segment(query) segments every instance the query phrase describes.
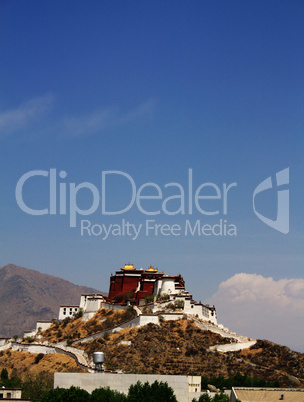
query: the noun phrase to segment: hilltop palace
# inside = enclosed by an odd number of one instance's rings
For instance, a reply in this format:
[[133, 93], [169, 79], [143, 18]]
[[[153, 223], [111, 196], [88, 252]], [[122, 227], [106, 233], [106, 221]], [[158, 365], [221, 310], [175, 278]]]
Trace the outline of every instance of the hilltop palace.
[[85, 319], [89, 319], [101, 308], [112, 308], [116, 309], [131, 305], [137, 306], [140, 310], [145, 306], [149, 308], [153, 313], [157, 313], [161, 311], [169, 311], [174, 305], [174, 309], [180, 313], [191, 314], [201, 319], [217, 325], [216, 311], [214, 306], [204, 305], [193, 300], [192, 295], [185, 290], [185, 283], [181, 275], [165, 275], [164, 271], [160, 272], [151, 265], [147, 270], [134, 268], [133, 264], [128, 263], [122, 268], [110, 277], [110, 285], [108, 297], [98, 294], [85, 294], [81, 295], [79, 306], [60, 306], [59, 319], [63, 319], [76, 313], [82, 308]]
[[[216, 311], [215, 307], [195, 301], [190, 293], [185, 290], [185, 282], [180, 274], [174, 276], [170, 275], [165, 275], [164, 271], [160, 272], [151, 265], [148, 269], [139, 268], [139, 269], [134, 268], [133, 264], [128, 263], [122, 268], [110, 276], [110, 284], [108, 296], [100, 293], [92, 294], [81, 294], [79, 305], [61, 305], [59, 309], [59, 314], [58, 319], [63, 320], [68, 317], [72, 317], [81, 311], [83, 314], [83, 321], [88, 320], [94, 316], [101, 308], [117, 310], [126, 309], [133, 305], [140, 319], [140, 325], [144, 325], [150, 322], [158, 322], [158, 316], [162, 315], [165, 320], [171, 320], [180, 319], [184, 313], [218, 327]], [[36, 336], [38, 331], [47, 329], [53, 322], [40, 320], [36, 324], [36, 330], [24, 331], [24, 337]]]

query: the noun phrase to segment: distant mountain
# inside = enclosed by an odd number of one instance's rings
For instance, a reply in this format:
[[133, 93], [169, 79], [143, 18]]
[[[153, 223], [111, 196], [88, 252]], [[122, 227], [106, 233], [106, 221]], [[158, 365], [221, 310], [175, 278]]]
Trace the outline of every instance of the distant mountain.
[[10, 264], [0, 268], [0, 337], [9, 337], [16, 334], [22, 335], [24, 330], [29, 330], [35, 328], [37, 320], [50, 320], [58, 317], [59, 306], [63, 304], [72, 305], [78, 305], [81, 293], [92, 293], [101, 292], [95, 289], [83, 286], [79, 286], [57, 277], [41, 273], [37, 271]]

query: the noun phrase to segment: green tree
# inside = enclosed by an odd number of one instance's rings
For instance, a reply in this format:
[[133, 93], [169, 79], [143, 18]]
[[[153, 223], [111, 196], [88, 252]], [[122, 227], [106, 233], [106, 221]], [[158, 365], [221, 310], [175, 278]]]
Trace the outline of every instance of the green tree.
[[94, 390], [91, 395], [91, 402], [126, 402], [128, 401], [128, 397], [124, 394], [117, 391], [112, 390], [108, 387], [106, 388], [99, 388]]
[[227, 394], [221, 393], [219, 393], [215, 395], [212, 400], [214, 402], [229, 402], [230, 400], [229, 396]]
[[8, 372], [6, 368], [3, 368], [1, 372], [0, 378], [1, 376], [1, 381], [9, 380], [8, 379]]
[[22, 383], [21, 379], [17, 376], [17, 369], [15, 368], [13, 368], [9, 379], [5, 381], [5, 386], [9, 388], [22, 388]]
[[74, 314], [74, 319], [79, 319], [77, 318], [83, 317], [84, 312], [83, 309], [84, 308], [80, 308], [77, 313]]
[[40, 402], [90, 402], [91, 400], [91, 395], [86, 391], [77, 387], [72, 386], [68, 389], [58, 388], [50, 390], [44, 393], [44, 395], [40, 398]]
[[193, 402], [212, 402], [212, 398], [206, 393], [202, 395], [201, 395], [198, 400], [194, 398], [192, 401]]
[[147, 382], [143, 384], [138, 381], [135, 385], [131, 385], [129, 389], [128, 396], [128, 402], [158, 402], [162, 401], [171, 402], [178, 402], [171, 387], [169, 387], [167, 383], [161, 382], [156, 381], [151, 385]]
[[205, 394], [201, 395], [198, 401], [201, 402], [211, 402], [212, 400], [212, 399], [206, 392]]
[[52, 389], [53, 385], [53, 377], [54, 376], [49, 373], [43, 371], [38, 374], [39, 375], [34, 376], [30, 376], [25, 379], [22, 386], [22, 397], [24, 398], [39, 399], [44, 395], [44, 393]]
[[273, 382], [268, 382], [263, 379], [246, 375], [238, 373], [237, 374], [226, 379], [222, 376], [215, 377], [209, 379], [205, 377], [202, 377], [201, 382], [201, 389], [207, 389], [209, 383], [217, 387], [216, 388], [222, 389], [224, 388], [230, 389], [234, 386], [235, 387], [239, 386], [250, 387], [268, 387], [279, 388], [281, 384], [277, 381]]
[[229, 402], [230, 400], [229, 396], [227, 394], [221, 393], [216, 394], [213, 398], [209, 395], [206, 393], [202, 395], [201, 395], [199, 399], [198, 400], [194, 399], [193, 398], [192, 402]]

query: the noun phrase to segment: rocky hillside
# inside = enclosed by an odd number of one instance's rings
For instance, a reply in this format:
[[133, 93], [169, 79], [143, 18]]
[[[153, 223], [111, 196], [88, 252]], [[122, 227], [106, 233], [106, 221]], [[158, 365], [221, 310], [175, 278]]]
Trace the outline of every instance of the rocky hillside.
[[87, 322], [82, 322], [80, 318], [57, 323], [43, 333], [44, 339], [53, 342], [67, 340], [72, 346], [83, 349], [91, 358], [94, 351], [103, 351], [105, 355], [105, 363], [108, 369], [115, 370], [121, 370], [128, 373], [175, 374], [184, 375], [188, 374], [199, 375], [210, 378], [221, 376], [225, 378], [234, 376], [238, 373], [252, 378], [256, 377], [271, 382], [279, 381], [282, 386], [289, 386], [288, 376], [293, 375], [304, 380], [304, 354], [292, 351], [288, 348], [265, 340], [260, 340], [250, 348], [237, 352], [221, 353], [210, 350], [210, 346], [229, 343], [232, 339], [222, 337], [218, 334], [198, 328], [194, 321], [186, 318], [178, 321], [161, 321], [159, 325], [151, 324], [138, 328], [127, 328], [116, 333], [105, 335], [89, 342], [79, 344], [74, 342], [81, 337], [109, 329], [122, 322], [131, 315], [131, 311], [122, 311], [102, 310]]
[[60, 278], [41, 273], [37, 271], [9, 264], [0, 268], [0, 302], [1, 306], [0, 313], [0, 337], [8, 337], [16, 334], [22, 335], [24, 330], [29, 330], [36, 327], [36, 320], [49, 320], [58, 317], [59, 306], [62, 304], [78, 304], [82, 293], [91, 293], [98, 292], [97, 290], [83, 286], [78, 286]]
[[19, 377], [22, 381], [29, 377], [33, 377], [41, 373], [45, 376], [50, 377], [52, 384], [54, 372], [87, 372], [79, 367], [78, 367], [75, 361], [71, 357], [61, 354], [45, 354], [30, 353], [19, 351], [6, 350], [4, 351], [0, 351], [0, 371], [4, 368], [8, 371], [9, 377]]
[[[184, 315], [180, 321], [166, 321], [160, 316], [158, 325], [152, 323], [142, 327], [126, 328], [115, 333], [106, 332], [137, 315], [131, 307], [126, 310], [115, 311], [102, 309], [90, 321], [84, 321], [79, 317], [57, 321], [47, 330], [39, 334], [38, 339], [27, 339], [26, 342], [65, 342], [73, 347], [83, 349], [91, 358], [94, 351], [103, 351], [105, 355], [105, 364], [108, 370], [120, 370], [126, 373], [170, 374], [185, 375], [189, 374], [212, 378], [220, 376], [226, 378], [234, 376], [238, 373], [250, 379], [258, 378], [270, 382], [279, 381], [281, 386], [290, 386], [288, 376], [292, 375], [298, 377], [304, 387], [304, 354], [292, 351], [288, 348], [265, 340], [259, 340], [250, 348], [235, 352], [223, 353], [209, 349], [211, 346], [230, 343], [232, 339], [222, 337], [216, 333], [199, 328], [191, 318]], [[59, 304], [78, 304], [81, 293], [98, 292], [93, 289], [79, 286], [55, 277], [12, 265], [0, 268], [0, 300], [1, 304], [0, 317], [0, 336], [22, 334], [23, 330], [34, 328], [37, 319], [51, 319], [58, 315]], [[61, 356], [33, 355], [22, 352], [0, 351], [0, 368], [7, 368], [10, 374], [13, 370], [20, 376], [37, 371], [48, 373], [56, 371], [79, 371], [72, 360]], [[80, 338], [102, 332], [94, 341], [75, 343]]]
[[[256, 377], [273, 382], [278, 380], [282, 386], [289, 386], [288, 375], [293, 375], [304, 380], [304, 354], [293, 352], [287, 347], [274, 344], [268, 341], [259, 341], [252, 347], [239, 352], [222, 353], [210, 351], [208, 347], [218, 344], [228, 343], [229, 339], [224, 338], [215, 333], [198, 328], [192, 320], [182, 320], [178, 321], [164, 321], [161, 325], [149, 324], [146, 327], [127, 329], [100, 339], [77, 345], [77, 347], [83, 348], [89, 355], [98, 350], [105, 352], [105, 361], [109, 369], [121, 370], [131, 373], [177, 374], [184, 375], [188, 374], [199, 375], [210, 378], [221, 376], [227, 378], [238, 373], [252, 377]], [[125, 341], [132, 343], [128, 346]]]

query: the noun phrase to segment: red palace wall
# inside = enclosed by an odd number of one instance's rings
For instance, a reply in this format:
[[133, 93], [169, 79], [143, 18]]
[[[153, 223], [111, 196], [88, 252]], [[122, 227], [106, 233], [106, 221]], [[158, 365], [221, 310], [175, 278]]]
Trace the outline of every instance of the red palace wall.
[[112, 299], [117, 295], [123, 295], [125, 294], [136, 290], [138, 285], [138, 281], [140, 280], [140, 277], [120, 276], [115, 276], [111, 278], [109, 294], [108, 298], [111, 300]]
[[143, 281], [141, 284], [141, 287], [139, 292], [137, 293], [136, 298], [137, 303], [141, 300], [145, 298], [146, 296], [151, 295], [153, 294], [154, 284], [154, 282], [147, 282]]
[[[134, 298], [136, 300], [136, 304], [147, 296], [152, 295], [153, 293], [155, 281], [159, 278], [163, 277], [163, 272], [161, 273], [158, 272], [152, 268], [150, 271], [136, 270], [136, 269], [116, 271], [116, 275], [112, 275], [110, 278], [110, 286], [108, 300], [112, 301], [115, 296], [119, 295], [123, 296], [128, 293], [133, 292], [135, 293]], [[180, 275], [175, 277], [176, 287], [178, 289], [184, 289], [184, 283], [183, 279]], [[137, 289], [139, 288], [138, 292], [135, 292]]]

